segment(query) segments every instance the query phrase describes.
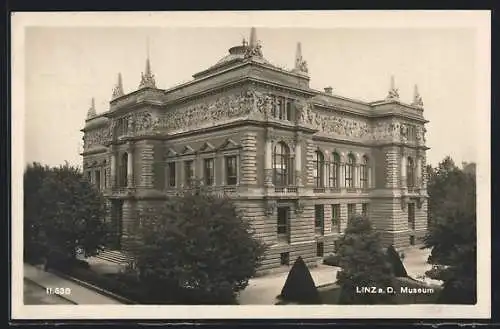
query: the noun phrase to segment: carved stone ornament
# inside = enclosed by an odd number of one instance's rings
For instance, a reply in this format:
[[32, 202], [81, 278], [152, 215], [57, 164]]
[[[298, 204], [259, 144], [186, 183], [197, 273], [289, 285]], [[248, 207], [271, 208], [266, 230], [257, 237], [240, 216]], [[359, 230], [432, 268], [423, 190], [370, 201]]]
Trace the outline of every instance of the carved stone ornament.
[[401, 197], [401, 209], [402, 211], [406, 211], [407, 206], [409, 201], [408, 198], [404, 197]]
[[84, 150], [88, 149], [92, 146], [100, 145], [104, 145], [111, 140], [111, 132], [110, 128], [106, 127], [107, 128], [101, 128], [85, 132], [84, 137], [83, 135], [84, 146]]
[[421, 209], [423, 205], [423, 204], [425, 201], [425, 197], [421, 196], [416, 199], [416, 204], [419, 210], [420, 209]]
[[[213, 126], [218, 122], [247, 115], [254, 111], [262, 111], [262, 108], [253, 104], [260, 102], [259, 95], [251, 91], [245, 91], [239, 94], [225, 95], [211, 101], [202, 101], [199, 103], [188, 107], [172, 110], [166, 113], [160, 121], [160, 127], [168, 130], [191, 129], [208, 124]], [[145, 123], [147, 127], [147, 119]]]
[[270, 216], [274, 214], [275, 210], [277, 207], [277, 203], [274, 201], [268, 201], [267, 205], [266, 206], [266, 215]]
[[305, 206], [305, 205], [304, 201], [300, 200], [298, 200], [297, 203], [295, 210], [296, 214], [302, 214], [304, 210]]

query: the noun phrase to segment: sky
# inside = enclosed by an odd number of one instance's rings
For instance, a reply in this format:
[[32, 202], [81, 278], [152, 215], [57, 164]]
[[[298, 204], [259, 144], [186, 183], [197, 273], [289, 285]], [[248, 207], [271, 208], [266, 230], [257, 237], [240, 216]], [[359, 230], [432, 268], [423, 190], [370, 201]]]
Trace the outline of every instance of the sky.
[[[193, 74], [209, 67], [226, 55], [230, 47], [241, 44], [243, 37], [248, 39], [250, 27], [208, 27], [204, 28], [174, 27], [27, 27], [25, 31], [25, 92], [24, 125], [25, 163], [36, 161], [50, 165], [57, 165], [68, 161], [72, 164], [81, 165], [82, 129], [93, 96], [98, 114], [107, 110], [118, 72], [122, 74], [125, 93], [137, 90], [149, 48], [151, 64], [158, 88], [166, 89], [190, 80]], [[477, 149], [478, 117], [476, 109], [476, 32], [469, 28], [270, 28], [257, 27], [257, 39], [261, 41], [264, 57], [272, 63], [289, 68], [293, 67], [296, 45], [300, 40], [304, 59], [308, 62], [311, 87], [319, 90], [332, 85], [335, 94], [366, 101], [375, 101], [385, 98], [393, 74], [402, 102], [412, 102], [414, 83], [418, 85], [424, 104], [424, 116], [428, 120], [427, 129], [428, 163], [435, 165], [449, 154], [459, 165], [462, 161], [477, 161]]]

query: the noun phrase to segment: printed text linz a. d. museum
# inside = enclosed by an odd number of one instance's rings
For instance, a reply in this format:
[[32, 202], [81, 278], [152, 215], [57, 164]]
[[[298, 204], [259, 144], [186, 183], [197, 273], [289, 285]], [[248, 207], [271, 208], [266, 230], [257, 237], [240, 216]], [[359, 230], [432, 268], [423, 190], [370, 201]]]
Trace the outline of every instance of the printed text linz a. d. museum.
[[229, 54], [211, 67], [194, 75], [192, 81], [167, 90], [158, 88], [148, 60], [137, 90], [125, 95], [120, 74], [107, 112], [97, 114], [92, 103], [84, 128], [83, 164], [85, 175], [102, 190], [110, 207], [107, 220], [112, 221], [122, 237], [118, 247], [126, 248], [126, 237], [133, 233], [138, 213], [160, 202], [161, 198], [189, 188], [193, 178], [201, 179], [209, 189], [230, 195], [244, 211], [244, 215], [254, 226], [259, 237], [271, 245], [261, 268], [262, 272], [284, 268], [300, 256], [310, 265], [314, 265], [326, 254], [334, 252], [336, 241], [345, 229], [351, 214], [367, 214], [387, 245], [403, 248], [419, 243], [427, 228], [426, 154], [423, 103], [416, 87], [413, 101], [409, 104], [401, 103], [393, 78], [386, 99], [369, 103], [334, 95], [330, 86], [319, 92], [310, 88], [307, 64], [302, 58], [300, 42], [295, 51], [295, 64], [292, 70], [283, 69], [267, 62], [252, 27], [249, 40], [229, 49]]

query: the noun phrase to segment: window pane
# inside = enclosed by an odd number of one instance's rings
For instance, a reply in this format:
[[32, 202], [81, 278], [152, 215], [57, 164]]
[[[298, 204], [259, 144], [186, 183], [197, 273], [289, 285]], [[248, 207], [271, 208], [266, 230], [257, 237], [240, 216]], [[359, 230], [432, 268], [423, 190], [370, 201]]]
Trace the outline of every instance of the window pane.
[[236, 185], [237, 183], [237, 160], [236, 156], [229, 156], [227, 157], [226, 158], [226, 185]]
[[210, 158], [211, 159], [205, 159], [204, 162], [204, 183], [209, 186], [213, 185], [214, 181], [214, 159]]
[[191, 160], [187, 161], [185, 161], [185, 183], [187, 186], [191, 186], [192, 182], [193, 184], [194, 172], [194, 162]]

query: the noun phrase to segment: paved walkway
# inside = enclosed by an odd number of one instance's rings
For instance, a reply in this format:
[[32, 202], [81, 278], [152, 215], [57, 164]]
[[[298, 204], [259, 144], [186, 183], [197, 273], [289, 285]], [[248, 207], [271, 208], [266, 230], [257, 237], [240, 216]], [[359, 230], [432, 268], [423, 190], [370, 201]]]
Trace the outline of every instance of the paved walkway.
[[59, 277], [52, 273], [44, 271], [43, 269], [28, 264], [24, 264], [24, 277], [40, 286], [47, 288], [70, 288], [72, 292], [68, 295], [64, 295], [65, 298], [77, 304], [88, 304], [92, 305], [99, 304], [121, 304], [121, 303], [113, 299], [98, 293], [93, 290], [84, 287], [72, 281]]

